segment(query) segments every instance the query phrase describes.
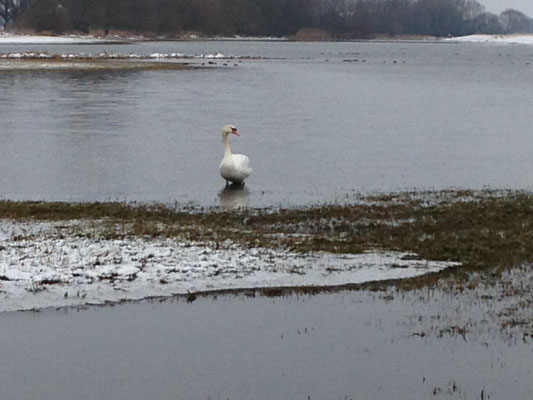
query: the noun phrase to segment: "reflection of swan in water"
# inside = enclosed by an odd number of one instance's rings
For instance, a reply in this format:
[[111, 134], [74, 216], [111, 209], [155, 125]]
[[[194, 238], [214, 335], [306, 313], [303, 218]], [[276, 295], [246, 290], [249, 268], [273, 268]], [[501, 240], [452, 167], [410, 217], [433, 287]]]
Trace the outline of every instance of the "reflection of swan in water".
[[244, 184], [244, 180], [251, 174], [252, 170], [249, 165], [249, 160], [247, 156], [240, 154], [232, 154], [229, 142], [229, 135], [231, 134], [239, 136], [236, 128], [232, 125], [225, 125], [222, 129], [222, 139], [224, 150], [224, 157], [219, 167], [221, 175], [226, 181], [227, 186], [230, 182], [236, 184]]
[[249, 199], [249, 192], [248, 188], [239, 184], [232, 184], [226, 186], [223, 190], [219, 192], [219, 196], [222, 207], [226, 209], [233, 209], [245, 207], [248, 207]]

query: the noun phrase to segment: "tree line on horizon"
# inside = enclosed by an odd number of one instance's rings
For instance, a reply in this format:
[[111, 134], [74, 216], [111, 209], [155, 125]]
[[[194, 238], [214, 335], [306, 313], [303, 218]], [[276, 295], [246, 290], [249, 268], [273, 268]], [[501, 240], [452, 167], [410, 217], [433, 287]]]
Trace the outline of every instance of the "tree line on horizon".
[[102, 30], [106, 33], [113, 31], [123, 31], [144, 34], [178, 36], [186, 32], [194, 32], [202, 35], [241, 36], [271, 36], [278, 37], [291, 36], [306, 30], [324, 31], [330, 38], [370, 38], [379, 34], [402, 35], [459, 36], [478, 33], [492, 34], [533, 32], [533, 20], [518, 10], [509, 9], [498, 15], [486, 11], [484, 6], [477, 0], [0, 0], [0, 23], [7, 24], [15, 29], [25, 29], [58, 33]]

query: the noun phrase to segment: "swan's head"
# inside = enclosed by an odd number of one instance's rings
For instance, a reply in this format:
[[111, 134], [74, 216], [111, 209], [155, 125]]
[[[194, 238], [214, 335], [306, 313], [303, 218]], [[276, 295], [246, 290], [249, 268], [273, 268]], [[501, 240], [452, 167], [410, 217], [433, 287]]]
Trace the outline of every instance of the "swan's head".
[[232, 125], [225, 125], [222, 129], [222, 135], [225, 136], [230, 135], [228, 134], [233, 134], [237, 136], [239, 136], [238, 132], [236, 127]]

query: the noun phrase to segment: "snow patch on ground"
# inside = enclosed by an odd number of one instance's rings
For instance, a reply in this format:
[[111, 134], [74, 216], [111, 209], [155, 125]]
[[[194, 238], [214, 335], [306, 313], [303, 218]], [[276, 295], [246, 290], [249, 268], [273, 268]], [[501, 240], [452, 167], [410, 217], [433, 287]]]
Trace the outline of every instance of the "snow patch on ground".
[[479, 34], [475, 35], [472, 35], [460, 37], [448, 38], [443, 40], [457, 42], [469, 42], [486, 43], [509, 44], [522, 44], [533, 45], [533, 35], [496, 35]]
[[[15, 222], [3, 220], [0, 224], [0, 312], [33, 309], [55, 306], [71, 306], [139, 299], [154, 296], [166, 296], [212, 290], [296, 286], [324, 286], [413, 277], [458, 265], [457, 263], [426, 261], [405, 253], [391, 252], [372, 252], [340, 255], [322, 252], [304, 255], [281, 250], [255, 248], [244, 249], [227, 242], [222, 249], [215, 249], [206, 245], [162, 238], [157, 239], [135, 238], [109, 240], [88, 238], [64, 233], [65, 223]], [[80, 222], [66, 223], [73, 226]]]
[[0, 33], [0, 44], [89, 44], [103, 42], [103, 41], [107, 42], [110, 41], [89, 36], [53, 36], [31, 35], [19, 35], [4, 33]]

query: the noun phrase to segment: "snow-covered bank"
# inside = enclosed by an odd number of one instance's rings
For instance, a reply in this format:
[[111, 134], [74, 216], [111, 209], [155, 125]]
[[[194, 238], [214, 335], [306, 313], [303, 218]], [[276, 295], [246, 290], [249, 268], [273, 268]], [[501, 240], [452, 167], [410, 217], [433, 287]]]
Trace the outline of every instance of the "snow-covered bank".
[[211, 290], [291, 286], [327, 286], [411, 277], [441, 270], [458, 264], [449, 262], [429, 262], [405, 253], [387, 252], [370, 252], [362, 254], [338, 255], [324, 252], [304, 255], [281, 250], [263, 249], [244, 249], [227, 242], [222, 249], [214, 249], [202, 244], [186, 243], [171, 239], [153, 239], [137, 238], [106, 240], [81, 237], [74, 234], [77, 223], [72, 223], [70, 233], [65, 235], [59, 223], [31, 223], [0, 221], [0, 312], [59, 306], [94, 304]]
[[467, 36], [450, 38], [444, 39], [445, 41], [458, 42], [465, 42], [486, 43], [509, 44], [522, 44], [533, 45], [533, 35], [529, 35], [525, 34], [521, 35], [493, 35], [479, 34], [477, 35], [471, 35]]
[[[111, 42], [114, 40], [97, 38], [90, 36], [54, 36], [32, 35], [19, 35], [0, 32], [0, 44], [89, 44], [107, 42]], [[121, 42], [124, 39], [120, 39]]]

